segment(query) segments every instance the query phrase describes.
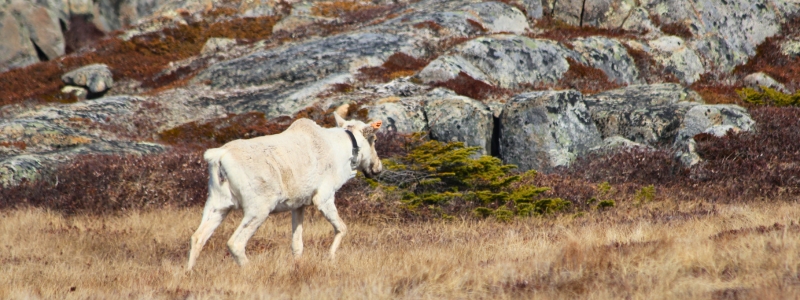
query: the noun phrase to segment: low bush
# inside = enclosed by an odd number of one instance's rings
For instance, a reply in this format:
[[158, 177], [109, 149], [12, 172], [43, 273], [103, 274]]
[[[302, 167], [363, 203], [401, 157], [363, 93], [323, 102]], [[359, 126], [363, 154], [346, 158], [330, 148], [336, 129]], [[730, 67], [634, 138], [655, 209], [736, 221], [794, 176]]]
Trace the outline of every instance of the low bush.
[[528, 184], [514, 184], [523, 181], [528, 182], [537, 175], [534, 170], [521, 174], [512, 172], [516, 167], [512, 165], [503, 164], [498, 158], [489, 156], [473, 157], [479, 151], [479, 147], [466, 147], [460, 142], [443, 143], [436, 141], [425, 141], [417, 139], [414, 146], [405, 156], [398, 156], [384, 160], [385, 171], [376, 185], [389, 192], [401, 195], [403, 206], [410, 216], [428, 218], [432, 216], [448, 218], [454, 215], [466, 216], [471, 212], [475, 215], [483, 217], [493, 216], [501, 220], [508, 220], [515, 216], [528, 216], [536, 214], [546, 214], [565, 210], [572, 204], [562, 199], [536, 197], [549, 189]]
[[761, 91], [751, 88], [744, 88], [737, 90], [737, 92], [744, 102], [757, 105], [788, 106], [800, 106], [800, 90], [794, 94], [787, 94], [777, 90], [764, 86], [760, 86]]
[[176, 147], [165, 153], [145, 156], [131, 155], [86, 155], [77, 157], [69, 163], [61, 165], [45, 176], [45, 180], [26, 182], [14, 187], [4, 188], [0, 194], [0, 208], [4, 209], [22, 206], [42, 207], [66, 213], [99, 213], [120, 212], [131, 209], [156, 209], [167, 206], [181, 207], [199, 205], [205, 202], [207, 187], [206, 165], [202, 158], [202, 151]]

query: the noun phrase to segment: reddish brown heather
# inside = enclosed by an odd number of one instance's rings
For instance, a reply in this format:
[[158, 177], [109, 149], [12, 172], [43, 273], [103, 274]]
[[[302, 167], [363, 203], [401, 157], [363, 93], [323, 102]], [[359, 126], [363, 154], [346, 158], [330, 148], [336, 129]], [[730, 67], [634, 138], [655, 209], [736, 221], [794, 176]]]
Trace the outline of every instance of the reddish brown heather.
[[658, 14], [654, 14], [649, 16], [654, 25], [660, 28], [660, 30], [666, 34], [680, 37], [685, 39], [689, 39], [693, 37], [691, 30], [685, 23], [679, 22], [675, 22], [664, 24], [661, 20]]
[[601, 70], [591, 66], [584, 65], [570, 58], [567, 58], [569, 65], [568, 71], [564, 73], [561, 79], [556, 86], [557, 89], [576, 89], [585, 94], [591, 94], [621, 87], [622, 85], [610, 80], [605, 73]]
[[433, 85], [437, 87], [443, 87], [451, 90], [460, 95], [480, 100], [484, 100], [493, 95], [507, 94], [509, 92], [479, 80], [475, 79], [466, 73], [462, 71], [460, 71], [457, 77], [444, 82], [433, 83]]
[[710, 73], [701, 74], [701, 79], [692, 84], [690, 88], [700, 94], [700, 95], [707, 104], [735, 104], [747, 107], [753, 106], [752, 104], [742, 101], [741, 97], [736, 92], [736, 90], [742, 87], [739, 85], [728, 85], [721, 83], [727, 81], [729, 76], [716, 76]]
[[591, 26], [584, 26], [582, 27], [570, 25], [559, 20], [555, 19], [550, 16], [545, 16], [536, 23], [536, 27], [541, 29], [545, 32], [538, 32], [526, 34], [528, 37], [553, 40], [564, 43], [576, 38], [596, 36], [603, 36], [613, 38], [635, 38], [635, 35], [622, 29], [604, 29]]
[[375, 67], [363, 67], [359, 69], [358, 79], [363, 80], [373, 80], [383, 82], [387, 82], [399, 77], [404, 77], [413, 75], [418, 71], [424, 68], [429, 63], [426, 60], [417, 58], [401, 52], [397, 52], [389, 57], [387, 59], [381, 66]]
[[5, 209], [13, 207], [28, 206], [43, 207], [67, 213], [88, 212], [96, 213], [111, 212], [119, 212], [131, 209], [157, 209], [164, 206], [174, 206], [179, 207], [199, 205], [205, 202], [207, 186], [206, 166], [202, 159], [202, 151], [175, 147], [162, 154], [145, 156], [129, 155], [86, 155], [77, 157], [68, 164], [61, 165], [44, 180], [33, 182], [26, 182], [18, 186], [3, 189], [0, 198], [0, 208]]
[[800, 108], [792, 107], [764, 107], [751, 110], [751, 115], [759, 128], [755, 132], [732, 134], [719, 138], [704, 134], [696, 135], [697, 151], [705, 161], [690, 169], [686, 169], [673, 158], [674, 153], [667, 150], [648, 151], [641, 149], [618, 151], [603, 155], [590, 155], [579, 160], [569, 169], [564, 171], [568, 176], [596, 183], [606, 181], [612, 184], [624, 186], [629, 185], [632, 190], [647, 185], [653, 185], [660, 191], [678, 199], [703, 199], [709, 201], [734, 202], [746, 202], [758, 199], [795, 200], [800, 194], [800, 141]]

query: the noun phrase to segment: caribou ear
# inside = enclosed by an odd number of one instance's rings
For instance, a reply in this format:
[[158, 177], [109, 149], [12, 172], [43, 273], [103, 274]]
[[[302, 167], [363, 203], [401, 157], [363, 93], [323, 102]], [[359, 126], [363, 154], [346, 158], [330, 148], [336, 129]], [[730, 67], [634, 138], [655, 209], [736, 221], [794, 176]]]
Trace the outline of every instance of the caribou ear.
[[337, 125], [337, 127], [344, 127], [346, 121], [340, 116], [336, 113], [334, 112], [333, 114], [335, 118]]
[[376, 121], [370, 124], [371, 127], [377, 130], [378, 129], [381, 127], [382, 123], [381, 119]]

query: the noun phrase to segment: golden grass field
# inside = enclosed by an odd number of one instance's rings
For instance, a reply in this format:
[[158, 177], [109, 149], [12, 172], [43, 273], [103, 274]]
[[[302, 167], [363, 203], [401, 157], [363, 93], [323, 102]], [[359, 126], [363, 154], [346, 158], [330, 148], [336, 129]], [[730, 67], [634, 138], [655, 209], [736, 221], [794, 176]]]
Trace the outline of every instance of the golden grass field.
[[638, 206], [623, 203], [608, 211], [522, 219], [510, 222], [463, 220], [408, 223], [375, 219], [357, 220], [343, 216], [350, 228], [334, 262], [326, 257], [333, 234], [331, 226], [316, 212], [306, 214], [304, 258], [295, 263], [290, 254], [290, 214], [274, 214], [247, 244], [251, 265], [240, 269], [227, 253], [225, 243], [241, 215], [232, 213], [207, 244], [193, 273], [184, 272], [190, 236], [200, 221], [201, 207], [126, 212], [115, 216], [82, 215], [68, 216], [32, 208], [0, 211], [0, 299], [166, 298], [375, 299], [502, 298], [573, 299], [790, 299], [800, 297], [800, 205], [793, 203], [716, 204], [661, 201]]

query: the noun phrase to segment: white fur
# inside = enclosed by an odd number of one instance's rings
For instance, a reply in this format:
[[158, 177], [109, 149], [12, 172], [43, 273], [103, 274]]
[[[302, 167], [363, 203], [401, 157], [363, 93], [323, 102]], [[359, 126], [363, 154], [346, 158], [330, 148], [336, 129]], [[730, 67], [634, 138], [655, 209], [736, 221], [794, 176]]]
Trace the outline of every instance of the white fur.
[[[204, 244], [232, 208], [242, 208], [244, 218], [227, 243], [230, 252], [238, 264], [245, 265], [248, 261], [245, 252], [245, 245], [271, 212], [292, 211], [292, 251], [297, 259], [303, 252], [302, 227], [305, 206], [314, 205], [333, 226], [336, 233], [329, 252], [333, 258], [342, 238], [346, 233], [346, 227], [339, 216], [334, 203], [334, 193], [347, 181], [355, 175], [355, 170], [351, 170], [352, 142], [343, 127], [352, 131], [360, 148], [357, 159], [357, 169], [368, 175], [380, 173], [382, 166], [370, 139], [374, 139], [368, 124], [358, 121], [346, 121], [335, 114], [339, 128], [322, 128], [309, 119], [296, 120], [286, 131], [279, 134], [229, 142], [221, 147], [207, 150], [203, 156], [209, 165], [209, 191], [201, 223], [191, 239], [189, 258], [187, 269], [192, 269]], [[372, 128], [380, 127], [380, 123], [373, 123]]]

